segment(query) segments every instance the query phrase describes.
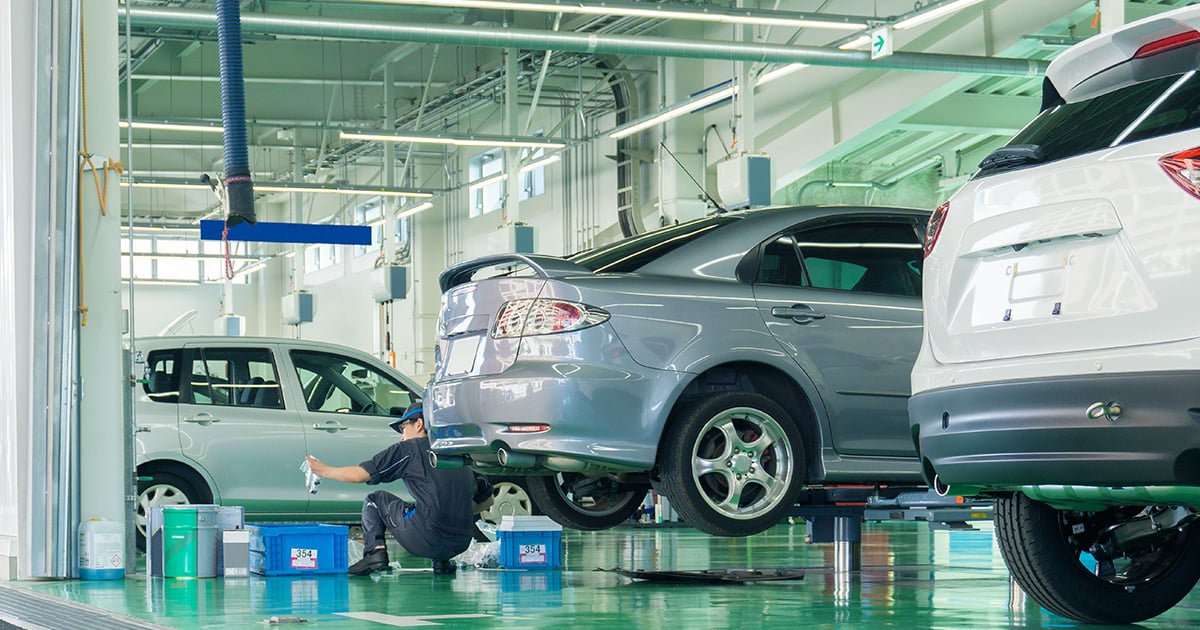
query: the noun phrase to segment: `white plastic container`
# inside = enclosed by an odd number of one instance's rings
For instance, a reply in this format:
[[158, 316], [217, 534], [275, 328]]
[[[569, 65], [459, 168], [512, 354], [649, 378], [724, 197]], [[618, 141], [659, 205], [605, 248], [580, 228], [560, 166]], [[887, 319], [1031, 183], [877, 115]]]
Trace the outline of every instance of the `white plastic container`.
[[81, 522], [79, 530], [79, 549], [78, 570], [80, 579], [101, 580], [123, 579], [125, 575], [124, 559], [125, 537], [124, 526], [120, 523], [103, 520], [93, 519]]

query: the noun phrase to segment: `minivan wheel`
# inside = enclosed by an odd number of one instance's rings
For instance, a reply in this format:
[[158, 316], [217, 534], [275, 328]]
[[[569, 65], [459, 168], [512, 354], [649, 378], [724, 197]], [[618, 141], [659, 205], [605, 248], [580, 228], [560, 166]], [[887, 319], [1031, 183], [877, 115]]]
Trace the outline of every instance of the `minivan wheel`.
[[172, 472], [155, 471], [141, 476], [150, 478], [138, 481], [138, 502], [136, 518], [137, 533], [136, 540], [138, 549], [142, 551], [146, 550], [146, 533], [148, 513], [152, 507], [210, 503], [212, 499], [202, 481], [196, 482]]
[[594, 531], [611, 528], [629, 519], [641, 504], [648, 490], [646, 487], [624, 485], [609, 477], [590, 477], [575, 473], [560, 473], [552, 475], [526, 477], [527, 489], [538, 508], [559, 524], [579, 530]]
[[684, 522], [709, 534], [724, 536], [745, 536], [765, 531], [784, 519], [801, 492], [805, 467], [805, 456], [802, 437], [793, 419], [780, 405], [757, 393], [729, 391], [708, 395], [681, 409], [673, 420], [660, 445], [659, 462], [661, 487]]
[[[1101, 624], [1122, 624], [1140, 622], [1165, 612], [1187, 595], [1200, 578], [1200, 532], [1192, 521], [1195, 515], [1182, 508], [1133, 506], [1111, 508], [1101, 512], [1059, 510], [1018, 493], [997, 500], [994, 510], [995, 528], [999, 547], [1012, 576], [1028, 595], [1049, 611], [1081, 622]], [[1181, 523], [1172, 527], [1162, 527], [1162, 523]]]

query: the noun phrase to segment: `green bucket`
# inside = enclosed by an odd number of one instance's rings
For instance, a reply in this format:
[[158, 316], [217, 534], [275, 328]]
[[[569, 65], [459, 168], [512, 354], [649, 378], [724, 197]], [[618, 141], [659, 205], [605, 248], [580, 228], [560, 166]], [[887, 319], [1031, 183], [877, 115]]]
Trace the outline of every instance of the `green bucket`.
[[204, 578], [216, 576], [216, 554], [219, 508], [214, 505], [163, 506], [163, 576], [171, 578]]

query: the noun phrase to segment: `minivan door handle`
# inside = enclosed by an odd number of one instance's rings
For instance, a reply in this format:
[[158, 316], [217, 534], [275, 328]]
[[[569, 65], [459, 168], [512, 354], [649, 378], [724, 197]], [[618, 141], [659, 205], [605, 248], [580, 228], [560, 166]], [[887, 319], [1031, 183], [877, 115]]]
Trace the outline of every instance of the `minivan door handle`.
[[312, 426], [313, 429], [326, 431], [332, 433], [346, 430], [350, 427], [341, 424], [335, 421], [331, 421], [324, 424], [313, 423]]
[[796, 323], [805, 324], [810, 323], [815, 320], [824, 319], [826, 314], [816, 311], [806, 304], [795, 304], [790, 307], [782, 307], [778, 306], [771, 309], [771, 314], [775, 317], [779, 318], [790, 319]]
[[186, 417], [182, 420], [185, 422], [203, 425], [207, 426], [212, 423], [216, 423], [220, 422], [220, 419], [213, 416], [207, 412], [200, 412], [192, 416]]

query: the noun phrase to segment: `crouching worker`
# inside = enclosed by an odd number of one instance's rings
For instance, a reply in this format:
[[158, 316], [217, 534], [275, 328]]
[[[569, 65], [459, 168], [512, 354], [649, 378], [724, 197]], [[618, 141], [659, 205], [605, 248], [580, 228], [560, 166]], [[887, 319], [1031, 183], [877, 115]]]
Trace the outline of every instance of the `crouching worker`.
[[385, 541], [386, 531], [390, 531], [402, 547], [414, 555], [431, 559], [434, 573], [453, 573], [456, 567], [449, 559], [466, 550], [472, 540], [474, 516], [491, 501], [491, 485], [478, 483], [481, 478], [468, 468], [450, 469], [434, 469], [429, 462], [430, 445], [420, 402], [416, 402], [389, 425], [403, 436], [401, 440], [376, 454], [370, 459], [354, 466], [328, 466], [311, 456], [307, 458], [313, 473], [321, 477], [343, 482], [377, 484], [403, 480], [416, 503], [410, 503], [387, 491], [376, 491], [366, 497], [362, 511], [362, 524], [364, 535], [364, 556], [348, 568], [351, 575], [367, 575], [376, 570], [385, 570], [390, 566]]

